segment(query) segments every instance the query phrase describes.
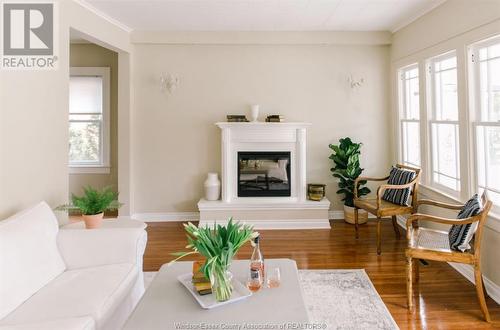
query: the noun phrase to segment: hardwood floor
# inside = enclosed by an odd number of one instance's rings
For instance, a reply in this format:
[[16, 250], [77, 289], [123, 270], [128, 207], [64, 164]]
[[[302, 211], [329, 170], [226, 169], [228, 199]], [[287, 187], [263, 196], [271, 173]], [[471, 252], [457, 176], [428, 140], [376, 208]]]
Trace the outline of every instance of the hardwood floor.
[[[340, 221], [331, 221], [332, 230], [284, 230], [262, 231], [262, 240], [261, 247], [265, 258], [290, 258], [296, 261], [299, 269], [343, 269], [364, 268], [384, 301], [395, 320], [401, 329], [500, 329], [500, 307], [489, 297], [487, 301], [492, 320], [489, 324], [483, 320], [473, 285], [449, 265], [431, 261], [428, 266], [421, 265], [420, 282], [414, 286], [414, 296], [415, 311], [410, 314], [406, 308], [406, 284], [404, 250], [406, 243], [405, 237], [397, 240], [390, 219], [382, 224], [382, 256], [376, 256], [376, 222], [370, 221], [365, 225], [360, 225], [359, 240], [355, 239], [353, 226]], [[145, 271], [156, 271], [163, 264], [173, 259], [170, 252], [183, 251], [186, 244], [182, 223], [149, 223], [148, 230], [149, 239], [144, 259]], [[250, 258], [251, 248], [248, 244], [239, 252], [238, 259]], [[185, 260], [194, 260], [195, 256]]]

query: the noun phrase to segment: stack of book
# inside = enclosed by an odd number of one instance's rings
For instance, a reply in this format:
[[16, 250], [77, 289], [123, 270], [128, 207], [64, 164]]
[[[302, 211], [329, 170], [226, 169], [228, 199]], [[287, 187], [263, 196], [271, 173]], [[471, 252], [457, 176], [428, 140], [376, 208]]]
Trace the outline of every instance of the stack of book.
[[204, 274], [201, 270], [201, 266], [205, 263], [201, 261], [194, 261], [193, 264], [193, 273], [192, 282], [195, 289], [198, 293], [198, 294], [203, 295], [210, 294], [212, 293], [210, 280], [206, 278]]
[[248, 122], [248, 121], [245, 115], [227, 115], [227, 121], [230, 122]]
[[269, 115], [268, 117], [267, 115], [266, 122], [282, 122], [284, 121], [284, 117], [280, 115]]

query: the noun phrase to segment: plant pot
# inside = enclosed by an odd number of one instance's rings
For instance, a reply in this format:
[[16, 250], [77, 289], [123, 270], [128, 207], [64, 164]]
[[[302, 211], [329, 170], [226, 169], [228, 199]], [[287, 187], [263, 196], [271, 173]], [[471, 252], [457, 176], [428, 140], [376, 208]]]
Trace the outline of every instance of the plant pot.
[[[354, 207], [352, 207], [344, 205], [344, 221], [350, 224], [355, 224], [354, 215]], [[367, 211], [360, 209], [358, 211], [358, 224], [362, 224], [366, 223], [368, 219], [368, 215]]]
[[105, 213], [98, 213], [100, 214], [90, 215], [83, 215], [82, 217], [85, 223], [86, 228], [89, 229], [93, 229], [98, 228], [101, 226], [103, 219], [103, 214]]

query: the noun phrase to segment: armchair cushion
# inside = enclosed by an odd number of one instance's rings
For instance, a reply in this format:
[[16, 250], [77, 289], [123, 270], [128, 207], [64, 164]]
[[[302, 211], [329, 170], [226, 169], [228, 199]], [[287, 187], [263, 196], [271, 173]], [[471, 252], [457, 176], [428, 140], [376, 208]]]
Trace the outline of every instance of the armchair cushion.
[[[411, 188], [407, 188], [403, 189], [389, 189], [385, 190], [382, 199], [395, 204], [399, 205], [408, 206], [409, 197], [410, 197]], [[402, 185], [407, 184], [414, 180], [417, 174], [413, 171], [392, 167], [388, 180], [388, 184], [393, 185]]]
[[[470, 243], [478, 225], [478, 221], [473, 223], [460, 225], [452, 225], [449, 231], [448, 237], [449, 237], [450, 248], [454, 250], [458, 250], [463, 252], [470, 249]], [[456, 219], [465, 219], [474, 216], [478, 214], [482, 211], [482, 203], [477, 193], [472, 198], [468, 200], [458, 214]]]

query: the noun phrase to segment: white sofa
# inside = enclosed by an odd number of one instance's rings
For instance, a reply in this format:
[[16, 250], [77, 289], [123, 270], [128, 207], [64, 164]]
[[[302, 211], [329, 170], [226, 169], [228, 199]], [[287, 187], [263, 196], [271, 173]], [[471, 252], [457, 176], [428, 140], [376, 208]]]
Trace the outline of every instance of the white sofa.
[[60, 229], [55, 216], [47, 203], [43, 202], [0, 222], [0, 329], [25, 330], [118, 329], [122, 327], [144, 292], [142, 265], [142, 259], [147, 239], [147, 235], [144, 227], [83, 230], [84, 229]]

